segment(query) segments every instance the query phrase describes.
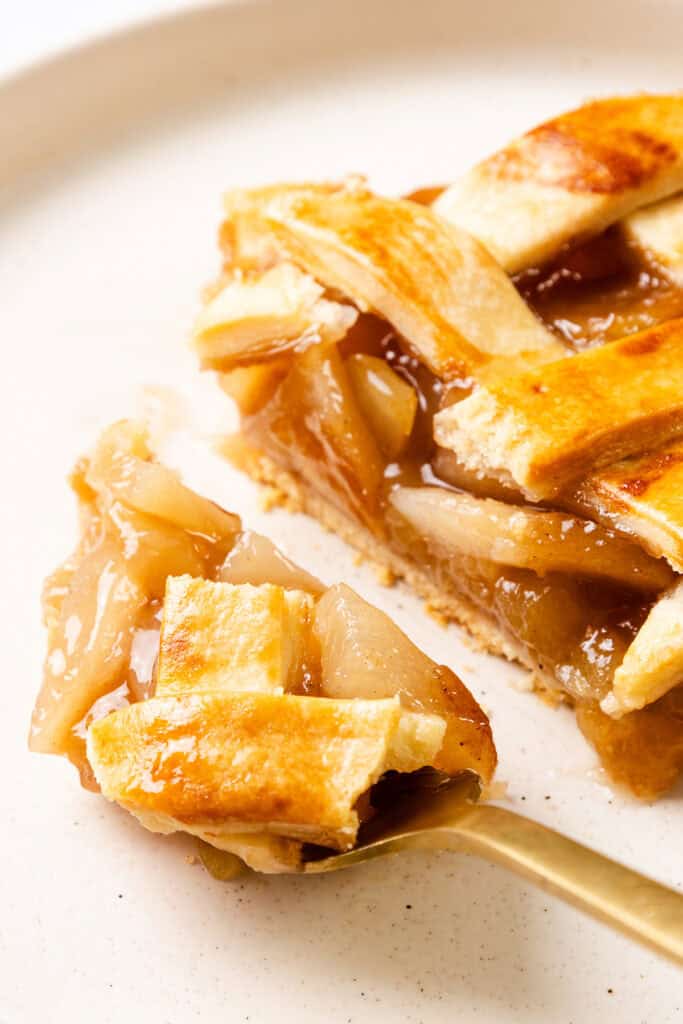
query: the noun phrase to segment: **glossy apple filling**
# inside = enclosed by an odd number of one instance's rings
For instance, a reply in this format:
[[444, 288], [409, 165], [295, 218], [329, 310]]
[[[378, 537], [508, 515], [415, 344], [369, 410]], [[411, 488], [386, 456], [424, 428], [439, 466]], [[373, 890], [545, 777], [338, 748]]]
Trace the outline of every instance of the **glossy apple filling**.
[[89, 726], [112, 711], [151, 697], [155, 691], [161, 620], [168, 578], [185, 575], [234, 584], [270, 584], [311, 594], [315, 605], [315, 629], [306, 630], [286, 692], [303, 696], [376, 699], [398, 696], [405, 709], [443, 716], [447, 730], [433, 767], [451, 774], [470, 768], [489, 780], [495, 765], [495, 751], [487, 718], [467, 690], [449, 669], [434, 664], [385, 616], [344, 586], [325, 589], [319, 581], [292, 563], [265, 538], [241, 529], [240, 519], [185, 487], [173, 472], [153, 459], [143, 427], [125, 420], [106, 431], [92, 457], [79, 462], [71, 480], [79, 502], [81, 537], [74, 554], [47, 579], [42, 602], [49, 636], [43, 685], [32, 718], [30, 746], [35, 751], [65, 755], [75, 764], [87, 789], [97, 787], [85, 750]]
[[[464, 470], [451, 453], [438, 450], [433, 443], [432, 418], [438, 409], [469, 394], [467, 382], [445, 385], [417, 360], [384, 320], [364, 313], [339, 346], [312, 346], [304, 354], [241, 370], [239, 390], [233, 374], [222, 375], [223, 386], [241, 404], [243, 437], [311, 491], [377, 537], [432, 580], [440, 592], [464, 598], [498, 626], [525, 663], [575, 704], [579, 725], [596, 748], [611, 776], [645, 797], [672, 786], [683, 766], [683, 686], [645, 708], [616, 721], [601, 713], [598, 703], [611, 688], [614, 672], [659, 593], [672, 582], [674, 574], [631, 542], [617, 537], [611, 566], [609, 537], [605, 542], [607, 560], [598, 577], [568, 565], [534, 570], [531, 555], [512, 565], [488, 558], [482, 543], [456, 542], [431, 519], [429, 507], [407, 518], [396, 507], [396, 491], [426, 487], [524, 506], [523, 498], [495, 481], [478, 480]], [[610, 231], [593, 243], [566, 255], [552, 267], [519, 276], [516, 285], [549, 327], [575, 348], [594, 344], [683, 313], [683, 296], [678, 289], [637, 262], [637, 257]], [[586, 531], [586, 522], [557, 511], [562, 542], [574, 531]], [[641, 577], [643, 560], [652, 564], [650, 586]], [[411, 401], [416, 406], [407, 427], [405, 421]], [[252, 370], [259, 376], [246, 388]]]

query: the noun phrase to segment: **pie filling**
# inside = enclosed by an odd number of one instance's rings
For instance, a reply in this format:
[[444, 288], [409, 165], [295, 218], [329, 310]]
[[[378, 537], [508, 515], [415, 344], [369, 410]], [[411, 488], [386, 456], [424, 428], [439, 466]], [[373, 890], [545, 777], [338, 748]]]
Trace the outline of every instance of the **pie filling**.
[[[619, 667], [657, 601], [675, 585], [678, 574], [608, 514], [597, 522], [571, 488], [544, 503], [531, 505], [515, 482], [476, 470], [434, 441], [434, 415], [476, 391], [476, 373], [437, 372], [414, 343], [409, 342], [386, 317], [364, 310], [379, 303], [353, 301], [341, 287], [327, 287], [327, 299], [357, 308], [358, 316], [341, 339], [327, 340], [314, 332], [282, 345], [282, 322], [268, 342], [266, 327], [257, 358], [247, 342], [213, 359], [200, 349], [203, 366], [218, 370], [220, 383], [241, 410], [241, 439], [226, 443], [227, 454], [257, 475], [264, 475], [260, 454], [270, 460], [264, 476], [274, 478], [273, 465], [303, 490], [305, 506], [312, 498], [353, 523], [350, 538], [381, 561], [386, 550], [416, 569], [442, 597], [445, 613], [457, 618], [448, 596], [471, 608], [504, 639], [495, 645], [528, 666], [546, 688], [564, 696], [574, 705], [580, 726], [612, 778], [646, 799], [671, 787], [683, 767], [683, 685], [670, 679], [665, 692], [621, 708], [621, 718], [605, 712]], [[519, 294], [566, 352], [578, 352], [683, 316], [683, 290], [616, 227], [579, 246], [565, 248], [550, 264], [518, 273], [513, 279]], [[219, 290], [242, 273], [246, 281], [263, 270], [244, 259], [231, 234]], [[311, 270], [307, 251], [303, 257], [286, 236], [279, 256]], [[228, 335], [231, 327], [217, 318], [211, 327]], [[440, 190], [427, 190], [421, 201], [432, 201]], [[278, 265], [270, 251], [264, 265]]]
[[121, 804], [154, 832], [184, 831], [200, 837], [204, 862], [220, 878], [230, 874], [235, 856], [259, 871], [300, 871], [307, 846], [347, 849], [354, 844], [359, 826], [372, 817], [375, 786], [388, 774], [434, 771], [451, 776], [468, 769], [489, 780], [495, 767], [495, 750], [486, 716], [457, 677], [419, 651], [390, 619], [343, 585], [328, 587], [291, 563], [265, 539], [242, 529], [239, 519], [185, 487], [175, 474], [155, 460], [145, 426], [124, 420], [106, 431], [92, 456], [79, 462], [71, 480], [79, 501], [82, 534], [76, 552], [47, 580], [43, 599], [49, 642], [44, 681], [33, 715], [30, 743], [32, 750], [65, 755], [78, 767], [83, 785]]

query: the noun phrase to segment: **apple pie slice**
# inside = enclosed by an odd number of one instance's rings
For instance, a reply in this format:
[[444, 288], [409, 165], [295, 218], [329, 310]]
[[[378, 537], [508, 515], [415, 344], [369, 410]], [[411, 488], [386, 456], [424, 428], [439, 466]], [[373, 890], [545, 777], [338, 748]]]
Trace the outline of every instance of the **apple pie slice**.
[[[647, 799], [671, 787], [683, 767], [683, 632], [678, 615], [683, 554], [683, 508], [680, 497], [683, 433], [683, 305], [680, 270], [683, 241], [683, 95], [641, 96], [596, 101], [543, 125], [480, 164], [447, 190], [423, 190], [406, 199], [381, 198], [358, 177], [340, 183], [285, 185], [229, 193], [220, 235], [224, 264], [196, 325], [193, 341], [202, 367], [213, 371], [242, 414], [240, 434], [225, 441], [225, 453], [254, 477], [275, 486], [289, 499], [411, 584], [446, 615], [463, 623], [483, 645], [527, 665], [540, 685], [570, 702], [611, 777]], [[258, 305], [259, 315], [244, 338], [244, 317]], [[288, 288], [271, 287], [278, 272]]]
[[[497, 761], [488, 719], [458, 678], [417, 649], [389, 618], [344, 586], [327, 587], [288, 561], [266, 539], [242, 530], [240, 520], [184, 486], [177, 476], [155, 459], [145, 426], [124, 420], [105, 431], [93, 454], [78, 464], [72, 478], [81, 514], [81, 537], [75, 553], [48, 579], [43, 599], [49, 638], [44, 681], [33, 715], [30, 743], [32, 750], [65, 755], [78, 766], [83, 784], [125, 807], [153, 832], [187, 832], [202, 839], [203, 858], [212, 871], [224, 878], [238, 862], [266, 872], [298, 871], [309, 846], [346, 850], [354, 845], [360, 825], [373, 815], [373, 787], [389, 773], [411, 773], [426, 769], [454, 775], [469, 768], [489, 780]], [[318, 316], [321, 301], [317, 296], [309, 310]]]

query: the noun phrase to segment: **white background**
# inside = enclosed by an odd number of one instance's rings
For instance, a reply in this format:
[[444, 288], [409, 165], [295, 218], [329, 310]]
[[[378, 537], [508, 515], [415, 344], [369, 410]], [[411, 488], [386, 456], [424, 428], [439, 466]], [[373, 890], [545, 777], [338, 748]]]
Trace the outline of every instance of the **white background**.
[[18, 3], [13, 0], [3, 0], [0, 4], [0, 75], [5, 75], [66, 47], [75, 46], [91, 37], [141, 21], [148, 17], [198, 6], [190, 0], [58, 0], [22, 0]]

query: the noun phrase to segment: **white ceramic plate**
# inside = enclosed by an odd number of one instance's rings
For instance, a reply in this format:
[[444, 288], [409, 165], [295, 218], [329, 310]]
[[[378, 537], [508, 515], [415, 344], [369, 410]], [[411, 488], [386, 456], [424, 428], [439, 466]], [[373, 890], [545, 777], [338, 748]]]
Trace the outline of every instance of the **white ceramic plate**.
[[[75, 541], [74, 507], [63, 480], [70, 464], [105, 422], [130, 412], [142, 384], [180, 387], [191, 395], [201, 429], [215, 428], [215, 391], [208, 378], [200, 382], [183, 345], [201, 285], [213, 275], [220, 193], [228, 185], [366, 171], [377, 188], [394, 191], [448, 179], [519, 130], [592, 94], [680, 86], [681, 9], [679, 3], [575, 0], [567, 5], [487, 0], [471, 3], [383, 0], [329, 5], [314, 1], [217, 7], [156, 23], [71, 53], [0, 87], [0, 314], [3, 348], [2, 653], [0, 797], [3, 831], [0, 1010], [2, 1024], [140, 1021], [427, 1022], [666, 1022], [681, 1018], [681, 979], [674, 969], [494, 867], [461, 857], [414, 855], [319, 879], [257, 878], [222, 886], [188, 863], [185, 841], [151, 836], [111, 806], [83, 792], [67, 763], [25, 753], [29, 709], [40, 679], [43, 639], [39, 619], [40, 580]], [[433, 656], [456, 667], [492, 714], [510, 804], [672, 884], [681, 884], [681, 791], [653, 807], [637, 805], [609, 790], [569, 713], [550, 709], [518, 688], [522, 677], [507, 664], [470, 653], [456, 630], [442, 630], [404, 589], [383, 590], [340, 543], [301, 518], [260, 514], [251, 485], [187, 444], [174, 452], [190, 479], [279, 541], [296, 560], [329, 581], [344, 578], [385, 609]]]

